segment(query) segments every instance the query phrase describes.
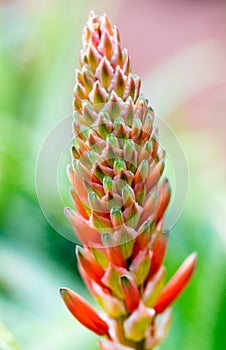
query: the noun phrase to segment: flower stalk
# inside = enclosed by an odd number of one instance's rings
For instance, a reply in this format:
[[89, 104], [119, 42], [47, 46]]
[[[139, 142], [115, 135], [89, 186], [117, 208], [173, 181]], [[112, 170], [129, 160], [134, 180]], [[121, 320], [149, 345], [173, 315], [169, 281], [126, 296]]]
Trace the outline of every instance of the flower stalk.
[[76, 247], [76, 253], [81, 274], [89, 290], [103, 310], [102, 315], [76, 293], [66, 288], [61, 289], [61, 295], [66, 305], [74, 317], [87, 328], [106, 339], [99, 342], [100, 350], [125, 350], [152, 349], [162, 342], [168, 331], [171, 319], [171, 305], [188, 284], [193, 274], [196, 263], [196, 254], [191, 254], [185, 261], [169, 282], [165, 285], [166, 271], [163, 265], [167, 244], [168, 236], [163, 227], [165, 214], [170, 201], [171, 189], [168, 179], [162, 178], [165, 154], [158, 142], [158, 134], [154, 126], [154, 112], [141, 93], [141, 79], [132, 72], [130, 58], [126, 49], [122, 49], [118, 29], [112, 25], [105, 14], [98, 17], [92, 11], [83, 32], [82, 47], [80, 54], [80, 70], [76, 70], [76, 82], [74, 90], [74, 109], [72, 159], [72, 165], [68, 167], [68, 176], [71, 183], [71, 195], [75, 210], [65, 208], [65, 213], [74, 230], [84, 247]]

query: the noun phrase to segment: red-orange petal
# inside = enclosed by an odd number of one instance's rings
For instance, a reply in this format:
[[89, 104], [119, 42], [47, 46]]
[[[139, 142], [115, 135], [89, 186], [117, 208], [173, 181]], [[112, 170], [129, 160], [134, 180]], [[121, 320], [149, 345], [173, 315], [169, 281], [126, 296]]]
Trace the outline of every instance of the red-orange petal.
[[118, 266], [124, 268], [126, 268], [126, 263], [121, 252], [120, 248], [115, 243], [111, 241], [111, 235], [109, 234], [103, 234], [102, 236], [102, 240], [105, 247], [106, 247], [105, 249], [106, 255], [107, 255], [109, 260], [113, 265]]
[[158, 211], [156, 215], [156, 222], [158, 223], [160, 221], [164, 214], [169, 204], [171, 196], [171, 187], [169, 183], [168, 179], [165, 179], [163, 183], [160, 186], [158, 195], [159, 199], [159, 204]]
[[120, 279], [121, 286], [125, 296], [125, 300], [128, 311], [131, 313], [138, 307], [140, 300], [140, 296], [138, 288], [133, 278], [129, 276], [121, 276]]
[[101, 266], [99, 265], [89, 252], [88, 250], [77, 245], [76, 248], [76, 255], [79, 263], [90, 279], [94, 280], [97, 284], [103, 284], [101, 281], [101, 280], [105, 273]]
[[197, 258], [197, 254], [195, 253], [190, 254], [174, 275], [165, 287], [161, 293], [154, 307], [156, 311], [156, 313], [162, 313], [168, 306], [174, 302], [174, 301], [181, 293], [185, 288], [189, 282], [194, 272], [196, 265]]
[[80, 215], [82, 215], [83, 218], [87, 220], [89, 219], [89, 215], [87, 213], [83, 204], [78, 195], [76, 191], [72, 188], [71, 190], [71, 194], [74, 205]]
[[99, 335], [103, 336], [104, 335], [108, 335], [108, 332], [109, 328], [106, 322], [102, 319], [99, 316], [95, 309], [88, 304], [83, 298], [73, 291], [68, 289], [62, 288], [61, 287], [60, 292], [61, 296], [65, 303], [67, 307], [74, 317], [83, 325], [87, 328]]
[[168, 237], [169, 236], [165, 234], [161, 234], [154, 247], [151, 262], [151, 267], [149, 273], [147, 277], [147, 281], [149, 281], [152, 276], [156, 273], [161, 266], [163, 262], [165, 255], [167, 247]]
[[72, 226], [77, 236], [84, 245], [92, 246], [97, 245], [102, 246], [101, 237], [100, 233], [94, 228], [92, 227], [91, 226], [88, 220], [86, 220], [82, 217], [69, 208], [65, 208], [65, 214]]

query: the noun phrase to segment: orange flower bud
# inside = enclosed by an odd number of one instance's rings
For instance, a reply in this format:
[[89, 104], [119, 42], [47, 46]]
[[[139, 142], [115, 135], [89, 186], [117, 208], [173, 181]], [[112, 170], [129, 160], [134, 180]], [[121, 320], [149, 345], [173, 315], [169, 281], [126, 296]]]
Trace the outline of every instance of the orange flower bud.
[[84, 245], [91, 245], [91, 246], [95, 244], [101, 246], [102, 246], [101, 237], [99, 232], [94, 228], [89, 225], [89, 222], [77, 214], [69, 208], [65, 208], [65, 214], [72, 226], [76, 234], [81, 241]]
[[121, 286], [125, 296], [125, 300], [128, 311], [131, 313], [138, 307], [140, 300], [140, 296], [138, 288], [133, 278], [129, 276], [121, 276], [120, 278]]
[[182, 292], [185, 288], [189, 282], [194, 272], [196, 264], [197, 259], [197, 255], [196, 253], [192, 253], [191, 255], [187, 257], [187, 258], [174, 275], [165, 287], [161, 293], [154, 307], [156, 311], [156, 313], [160, 313], [164, 311]]
[[74, 317], [83, 325], [92, 331], [99, 335], [103, 335], [108, 336], [108, 333], [109, 327], [105, 321], [99, 317], [98, 313], [80, 296], [78, 294], [71, 290], [63, 288], [61, 288], [60, 291], [61, 296], [65, 303], [67, 307]]

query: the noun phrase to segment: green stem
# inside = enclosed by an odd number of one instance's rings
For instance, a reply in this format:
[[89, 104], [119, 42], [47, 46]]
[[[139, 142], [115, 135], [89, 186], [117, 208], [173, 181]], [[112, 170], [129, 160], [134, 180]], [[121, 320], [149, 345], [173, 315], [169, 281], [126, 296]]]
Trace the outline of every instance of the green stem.
[[137, 350], [144, 350], [144, 340], [141, 341], [141, 342], [137, 344], [136, 349]]

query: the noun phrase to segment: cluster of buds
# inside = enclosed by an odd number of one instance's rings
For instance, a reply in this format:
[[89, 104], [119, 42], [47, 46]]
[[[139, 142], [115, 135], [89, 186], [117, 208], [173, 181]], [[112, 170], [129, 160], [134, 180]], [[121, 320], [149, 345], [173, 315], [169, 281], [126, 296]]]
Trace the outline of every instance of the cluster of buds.
[[103, 310], [100, 314], [80, 296], [71, 290], [62, 288], [61, 295], [67, 307], [78, 321], [97, 334], [106, 338], [98, 344], [102, 350], [120, 350], [153, 349], [163, 340], [167, 333], [171, 318], [171, 305], [187, 285], [194, 271], [196, 262], [196, 254], [191, 254], [185, 261], [169, 282], [165, 285], [166, 272], [163, 263], [167, 245], [168, 234], [163, 230], [164, 216], [170, 200], [171, 190], [168, 179], [161, 179], [164, 168], [164, 152], [158, 142], [157, 131], [154, 126], [154, 112], [140, 92], [141, 79], [132, 73], [130, 59], [126, 49], [122, 50], [118, 31], [105, 14], [99, 17], [92, 12], [83, 33], [83, 45], [80, 55], [81, 69], [76, 72], [76, 83], [74, 91], [74, 109], [72, 159], [72, 166], [68, 166], [68, 175], [72, 186], [71, 195], [76, 211], [66, 208], [65, 213], [75, 232], [83, 245], [76, 248], [79, 270], [89, 290]]

